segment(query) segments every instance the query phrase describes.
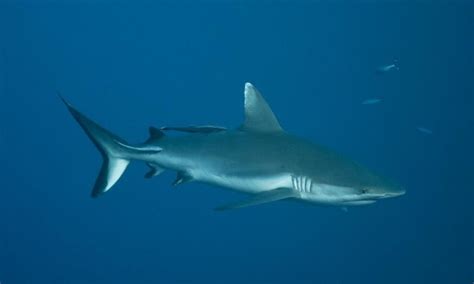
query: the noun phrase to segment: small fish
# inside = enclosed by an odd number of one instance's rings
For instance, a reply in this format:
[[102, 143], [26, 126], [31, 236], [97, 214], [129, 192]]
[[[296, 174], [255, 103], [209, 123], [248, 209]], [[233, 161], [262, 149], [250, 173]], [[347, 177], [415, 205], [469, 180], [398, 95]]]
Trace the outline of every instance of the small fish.
[[417, 130], [425, 134], [431, 135], [432, 133], [433, 135], [433, 131], [429, 129], [422, 127], [417, 127]]
[[398, 62], [396, 61], [394, 61], [394, 63], [387, 65], [382, 66], [378, 68], [377, 69], [377, 73], [380, 74], [389, 72], [393, 70], [399, 70]]
[[362, 102], [363, 105], [371, 105], [380, 103], [382, 100], [378, 98], [374, 98], [370, 99], [367, 99]]

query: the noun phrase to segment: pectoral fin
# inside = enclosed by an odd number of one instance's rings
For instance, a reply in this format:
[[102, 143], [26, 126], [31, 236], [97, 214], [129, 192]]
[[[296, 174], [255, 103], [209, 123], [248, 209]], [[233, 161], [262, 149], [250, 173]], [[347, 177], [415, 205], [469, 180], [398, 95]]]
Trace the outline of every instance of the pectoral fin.
[[223, 211], [227, 210], [240, 208], [257, 205], [290, 198], [298, 197], [298, 193], [293, 190], [285, 188], [278, 188], [280, 189], [271, 190], [256, 194], [245, 200], [240, 201], [221, 206], [214, 209], [217, 211]]

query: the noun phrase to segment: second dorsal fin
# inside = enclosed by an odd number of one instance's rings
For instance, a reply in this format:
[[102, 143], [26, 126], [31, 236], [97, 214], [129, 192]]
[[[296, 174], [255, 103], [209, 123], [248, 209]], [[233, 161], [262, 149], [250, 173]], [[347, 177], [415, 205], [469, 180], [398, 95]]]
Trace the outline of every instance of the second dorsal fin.
[[150, 128], [149, 126], [149, 137], [146, 143], [158, 140], [165, 136], [164, 132], [159, 129], [155, 127], [151, 126]]

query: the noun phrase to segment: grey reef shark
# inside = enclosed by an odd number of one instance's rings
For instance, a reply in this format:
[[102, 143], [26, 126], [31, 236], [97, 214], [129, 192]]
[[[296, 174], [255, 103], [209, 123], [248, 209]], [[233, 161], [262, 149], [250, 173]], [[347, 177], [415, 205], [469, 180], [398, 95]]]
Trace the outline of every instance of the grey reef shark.
[[[174, 185], [197, 181], [248, 193], [248, 198], [218, 207], [215, 210], [226, 210], [250, 206], [282, 200], [294, 200], [325, 205], [350, 206], [371, 204], [381, 199], [396, 197], [405, 194], [404, 188], [394, 182], [371, 171], [357, 163], [325, 147], [297, 137], [284, 131], [265, 99], [252, 84], [246, 82], [244, 105], [245, 119], [242, 125], [235, 129], [208, 125], [200, 126], [149, 128], [150, 137], [144, 143], [133, 145], [102, 127], [81, 113], [61, 97], [72, 115], [95, 145], [102, 155], [103, 163], [92, 191], [92, 197], [97, 197], [110, 190], [122, 175], [132, 160], [145, 162], [150, 168], [145, 177], [150, 178], [158, 175], [165, 170], [176, 171], [177, 175]], [[185, 135], [165, 135], [171, 131], [181, 132]]]

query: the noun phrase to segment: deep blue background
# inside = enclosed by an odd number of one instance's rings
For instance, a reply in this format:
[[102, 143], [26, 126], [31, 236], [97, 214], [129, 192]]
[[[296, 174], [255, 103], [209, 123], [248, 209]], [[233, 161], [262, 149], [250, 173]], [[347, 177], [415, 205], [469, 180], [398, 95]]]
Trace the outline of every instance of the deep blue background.
[[[2, 284], [35, 283], [471, 283], [473, 279], [473, 150], [474, 6], [472, 1], [369, 1], [306, 2], [258, 1], [171, 1], [167, 2], [57, 1], [20, 2], [5, 0], [0, 1], [0, 154], [0, 280]], [[343, 211], [339, 209], [281, 202], [223, 213], [213, 212], [212, 207], [244, 197], [240, 194], [196, 183], [170, 189], [175, 173], [166, 173], [150, 181], [142, 178], [147, 167], [135, 162], [112, 191], [96, 201], [88, 197], [100, 164], [100, 156], [55, 95], [58, 90], [88, 116], [132, 142], [140, 142], [147, 138], [147, 126], [202, 124], [237, 126], [242, 120], [243, 84], [251, 80], [264, 94], [287, 131], [325, 144], [404, 184], [408, 191], [405, 196]], [[378, 66], [391, 63], [398, 58], [401, 70], [378, 76], [374, 72]], [[380, 105], [361, 105], [364, 99], [382, 97]], [[432, 136], [415, 130], [420, 126], [433, 130]]]

